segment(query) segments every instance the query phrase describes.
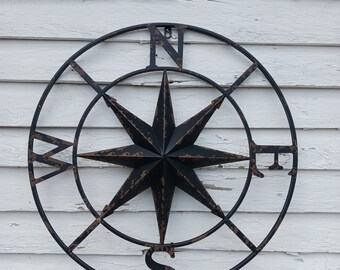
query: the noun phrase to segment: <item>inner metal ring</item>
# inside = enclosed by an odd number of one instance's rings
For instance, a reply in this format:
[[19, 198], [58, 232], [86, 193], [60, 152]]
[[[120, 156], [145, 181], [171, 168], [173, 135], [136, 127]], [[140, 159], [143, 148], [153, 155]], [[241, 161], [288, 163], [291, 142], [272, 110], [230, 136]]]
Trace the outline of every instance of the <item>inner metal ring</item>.
[[[142, 69], [127, 74], [117, 79], [104, 88], [102, 93], [98, 94], [87, 107], [78, 125], [75, 135], [73, 147], [73, 155], [74, 173], [78, 189], [84, 202], [95, 218], [101, 217], [93, 207], [88, 199], [82, 186], [78, 171], [77, 160], [77, 153], [80, 134], [86, 119], [91, 110], [99, 100], [105, 92], [124, 80], [140, 74], [158, 71], [166, 70], [190, 75], [200, 79], [208, 83], [222, 93], [229, 101], [237, 112], [241, 120], [247, 135], [249, 149], [249, 153], [251, 156], [251, 149], [250, 145], [252, 140], [250, 129], [246, 120], [241, 110], [233, 98], [229, 95], [226, 92], [223, 88], [208, 78], [193, 71], [169, 67], [163, 68], [147, 69]], [[236, 202], [224, 219], [223, 219], [216, 225], [207, 231], [198, 236], [191, 239], [179, 242], [162, 244], [163, 247], [181, 247], [195, 243], [204, 239], [217, 231], [220, 227], [224, 225], [227, 220], [230, 219], [240, 206], [247, 192], [251, 182], [252, 174], [252, 160], [249, 160], [249, 165], [247, 178], [241, 194]], [[152, 243], [139, 240], [131, 237], [119, 231], [102, 219], [101, 224], [118, 236], [126, 240], [139, 245], [150, 247], [160, 246], [160, 243]]]

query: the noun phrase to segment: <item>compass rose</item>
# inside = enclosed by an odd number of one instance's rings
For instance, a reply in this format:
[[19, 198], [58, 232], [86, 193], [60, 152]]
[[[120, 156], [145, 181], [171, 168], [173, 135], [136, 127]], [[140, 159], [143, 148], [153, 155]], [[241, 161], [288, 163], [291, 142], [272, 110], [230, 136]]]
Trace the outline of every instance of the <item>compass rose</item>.
[[105, 219], [121, 206], [145, 190], [151, 188], [155, 207], [161, 244], [164, 244], [166, 233], [175, 187], [179, 188], [210, 209], [212, 213], [221, 218], [225, 217], [221, 208], [214, 201], [192, 168], [249, 160], [249, 157], [204, 147], [194, 144], [210, 118], [223, 102], [225, 97], [222, 95], [212, 101], [208, 106], [180, 125], [176, 126], [172, 106], [168, 77], [165, 69], [163, 76], [152, 127], [119, 104], [116, 99], [106, 94], [102, 95], [107, 105], [111, 108], [125, 129], [134, 144], [126, 146], [87, 153], [78, 154], [79, 157], [125, 166], [133, 168], [132, 172], [113, 198], [102, 210], [100, 218]]
[[[37, 208], [48, 230], [65, 253], [85, 269], [95, 269], [76, 254], [85, 239], [101, 225], [117, 236], [131, 243], [148, 248], [145, 254], [145, 262], [150, 269], [174, 269], [157, 263], [152, 258], [153, 252], [167, 252], [172, 258], [175, 254], [175, 249], [191, 245], [210, 236], [225, 225], [249, 248], [249, 254], [230, 269], [240, 269], [256, 256], [271, 239], [279, 227], [287, 212], [294, 190], [298, 166], [298, 149], [295, 125], [287, 103], [279, 87], [264, 66], [252, 55], [238, 44], [219, 34], [194, 26], [172, 23], [152, 23], [132, 26], [109, 33], [95, 40], [82, 48], [70, 57], [59, 69], [46, 87], [35, 112], [30, 130], [28, 149], [28, 168], [31, 187]], [[252, 242], [252, 236], [247, 237], [231, 219], [238, 210], [247, 195], [253, 176], [263, 178], [268, 173], [264, 170], [283, 170], [283, 164], [289, 172], [290, 183], [284, 203], [273, 225], [260, 243]], [[287, 120], [291, 140], [285, 145], [274, 139], [268, 143], [258, 144], [258, 138], [253, 138], [251, 129], [243, 111], [234, 98], [239, 86], [253, 74], [261, 74], [265, 77], [279, 101]], [[73, 171], [71, 183], [75, 182], [82, 201], [95, 219], [84, 227], [76, 230], [74, 237], [66, 242], [59, 236], [46, 214], [38, 192], [39, 186], [46, 182], [52, 182], [56, 176], [68, 178], [66, 171]], [[79, 89], [84, 92], [87, 87], [95, 95], [84, 111], [74, 110], [74, 103], [70, 108], [74, 114], [78, 113], [79, 119], [78, 126], [69, 126], [75, 130], [73, 141], [55, 135], [48, 129], [42, 129], [39, 123], [47, 97], [52, 93], [56, 84], [61, 83], [60, 76], [70, 72], [82, 78]], [[166, 242], [168, 225], [175, 191], [179, 189], [202, 204], [221, 220], [216, 225], [199, 235], [179, 242]], [[79, 140], [87, 117], [99, 100], [104, 100], [109, 109], [110, 116], [117, 117], [132, 143], [115, 148], [101, 149], [97, 148], [94, 152], [81, 152], [78, 148]], [[243, 155], [205, 147], [198, 144], [197, 140], [211, 118], [224, 102], [228, 102], [235, 111], [245, 132], [249, 152]], [[110, 68], [113, 63], [115, 73], [111, 74], [111, 70], [100, 70], [100, 76], [95, 79], [92, 73], [97, 71], [85, 61], [85, 53], [105, 41], [113, 39], [125, 33], [145, 33], [151, 37], [146, 46], [150, 46], [148, 57], [141, 56], [142, 65], [136, 65], [134, 70], [127, 71], [121, 70], [121, 57], [128, 59], [132, 56], [126, 51], [116, 55], [111, 49], [107, 51], [117, 62], [105, 59]], [[147, 242], [123, 233], [107, 222], [109, 216], [113, 216], [124, 205], [146, 190], [151, 190], [157, 220], [159, 239], [155, 242]], [[247, 176], [240, 194], [232, 208], [224, 212], [211, 196], [195, 172], [195, 168], [246, 161], [248, 165], [237, 170], [247, 169]], [[99, 211], [91, 204], [81, 183], [78, 160], [88, 159], [131, 168], [131, 172], [116, 192], [104, 190], [110, 193], [109, 198], [100, 206]], [[161, 77], [157, 102], [153, 119], [150, 124], [144, 121], [131, 111], [125, 108], [112, 96], [108, 94], [110, 89], [116, 86], [123, 85], [136, 76], [143, 81], [143, 74], [151, 74]], [[188, 76], [198, 88], [203, 82], [207, 87], [218, 91], [221, 95], [207, 103], [206, 107], [182, 123], [175, 123], [174, 111], [171, 96], [168, 75], [173, 76]], [[231, 49], [221, 59], [221, 64], [229, 72], [229, 65], [225, 65], [232, 51], [244, 58], [240, 66], [245, 67], [244, 71], [235, 67], [237, 77], [236, 81], [223, 80], [227, 87], [223, 86], [214, 72], [224, 73], [224, 71], [211, 68], [200, 69], [200, 65], [211, 65], [210, 59], [206, 58], [198, 67], [195, 61], [191, 62], [185, 59], [190, 56], [191, 42], [187, 38], [190, 33], [218, 41], [219, 46]], [[263, 154], [274, 157], [274, 163], [263, 163], [257, 158]], [[53, 170], [46, 173], [39, 173], [39, 166], [49, 166]], [[291, 167], [281, 162], [282, 155], [291, 159]], [[260, 107], [253, 99], [245, 99], [252, 107]], [[76, 91], [70, 91], [67, 96], [77, 98], [85, 92], [76, 95]], [[51, 117], [51, 123], [43, 121], [44, 125], [53, 127], [55, 117]], [[56, 112], [60, 113], [59, 102], [52, 104]], [[40, 145], [44, 143], [44, 149], [35, 146], [36, 142]], [[160, 52], [165, 53], [166, 58], [158, 57]], [[105, 71], [111, 76], [107, 82]], [[73, 120], [65, 119], [68, 126]], [[66, 190], [60, 184], [61, 193]], [[145, 45], [135, 44], [139, 48]], [[228, 130], [229, 126], [220, 128]], [[257, 92], [255, 87], [252, 92]]]

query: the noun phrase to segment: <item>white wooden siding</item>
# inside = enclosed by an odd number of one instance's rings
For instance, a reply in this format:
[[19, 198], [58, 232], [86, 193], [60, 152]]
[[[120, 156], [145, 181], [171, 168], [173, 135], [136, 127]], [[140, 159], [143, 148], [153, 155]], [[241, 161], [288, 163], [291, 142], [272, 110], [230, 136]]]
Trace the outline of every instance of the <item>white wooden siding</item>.
[[5, 37], [26, 37], [39, 38], [46, 37], [55, 39], [96, 38], [101, 35], [126, 26], [153, 21], [175, 21], [204, 27], [225, 35], [238, 42], [253, 43], [277, 43], [340, 44], [340, 35], [338, 30], [339, 6], [338, 1], [277, 1], [273, 3], [267, 0], [241, 1], [218, 1], [190, 0], [166, 1], [151, 2], [129, 0], [119, 3], [107, 0], [93, 1], [43, 1], [33, 0], [29, 2], [23, 1], [2, 1], [1, 12], [4, 24], [1, 29], [1, 35]]
[[[146, 22], [166, 21], [192, 24], [220, 33], [243, 45], [261, 61], [281, 87], [291, 109], [297, 129], [299, 148], [299, 171], [295, 193], [287, 216], [277, 233], [262, 253], [244, 268], [252, 270], [340, 270], [340, 51], [340, 1], [324, 0], [277, 1], [259, 0], [228, 1], [190, 0], [164, 1], [82, 1], [2, 0], [0, 6], [0, 269], [68, 270], [81, 268], [63, 253], [45, 228], [38, 214], [31, 194], [27, 170], [27, 145], [29, 126], [37, 103], [47, 83], [62, 63], [72, 54], [91, 40], [119, 28]], [[282, 207], [288, 187], [287, 170], [276, 172], [265, 171], [266, 177], [252, 181], [249, 193], [233, 221], [257, 243], [264, 237]], [[257, 73], [233, 94], [249, 121], [255, 139], [266, 144], [270, 140], [283, 143], [289, 141], [288, 125], [275, 96], [264, 79]], [[44, 107], [49, 117], [40, 119], [38, 124], [41, 130], [71, 140], [80, 115], [94, 95], [75, 72], [70, 71], [55, 88]], [[60, 175], [51, 181], [46, 181], [38, 186], [48, 216], [62, 237], [71, 242], [92, 220], [77, 192], [74, 182], [67, 181]], [[156, 255], [157, 260], [178, 269], [225, 269], [234, 265], [248, 254], [244, 246], [226, 229], [204, 241], [177, 252], [174, 260], [164, 254]], [[148, 37], [142, 34], [136, 37], [125, 35], [117, 41], [108, 41], [97, 50], [97, 62], [92, 56], [80, 58], [79, 62], [96, 80], [105, 85], [115, 77], [143, 66], [142, 60], [130, 61], [123, 55], [136, 56], [148, 53]], [[100, 228], [79, 246], [77, 252], [86, 261], [99, 269], [147, 269], [144, 262], [145, 249], [125, 242]], [[232, 56], [233, 51], [217, 42], [194, 34], [186, 36], [186, 64], [197, 67], [199, 72], [213, 72], [212, 79], [226, 87], [249, 66], [248, 62]], [[169, 226], [169, 240], [178, 240], [202, 232], [216, 222], [204, 207], [190, 199], [183, 192], [177, 191]], [[80, 169], [85, 189], [95, 208], [99, 209], [111, 199], [113, 190], [117, 190], [129, 171], [118, 167], [96, 167], [99, 163], [83, 162]], [[230, 209], [241, 190], [246, 170], [239, 166], [231, 166], [203, 169], [197, 171], [210, 193], [224, 209]], [[241, 126], [228, 104], [223, 104], [199, 139], [200, 143], [206, 145], [218, 144], [221, 149], [248, 151], [239, 147], [246, 141]], [[155, 239], [156, 223], [150, 193], [145, 192], [118, 210], [119, 219], [112, 220], [118, 227], [149, 240]], [[145, 80], [134, 79], [116, 89], [115, 95], [123, 105], [151, 121], [159, 85], [159, 77], [151, 75]], [[171, 84], [173, 99], [178, 123], [195, 113], [218, 94], [195, 80], [179, 79]], [[112, 134], [122, 134], [117, 146], [128, 140], [118, 122], [98, 106], [89, 117], [81, 137], [84, 148], [94, 134], [100, 134], [99, 146], [107, 147]], [[143, 88], [142, 101], [150, 105], [143, 111], [131, 96]], [[259, 158], [260, 169], [270, 165], [272, 157]], [[280, 159], [287, 169], [292, 162], [288, 154]], [[41, 165], [36, 172], [42, 174], [49, 169]], [[106, 57], [111, 48], [120, 53]], [[215, 66], [201, 65], [209, 58]], [[191, 105], [193, 88], [195, 88], [195, 103]], [[48, 105], [53, 99], [58, 104], [54, 108]], [[174, 233], [175, 223], [182, 231]], [[159, 52], [165, 62], [170, 58]], [[116, 176], [119, 181], [112, 181], [112, 175]], [[98, 121], [97, 115], [105, 116]], [[229, 58], [228, 66], [224, 61]]]

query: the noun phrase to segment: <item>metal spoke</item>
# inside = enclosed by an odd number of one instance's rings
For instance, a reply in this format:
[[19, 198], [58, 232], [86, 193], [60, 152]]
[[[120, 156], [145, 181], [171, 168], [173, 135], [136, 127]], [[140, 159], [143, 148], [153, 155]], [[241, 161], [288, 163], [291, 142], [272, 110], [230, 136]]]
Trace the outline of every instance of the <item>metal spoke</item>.
[[94, 230], [98, 227], [99, 223], [100, 225], [102, 220], [101, 218], [97, 218], [94, 222], [89, 225], [76, 239], [68, 246], [69, 251], [72, 252], [85, 238], [91, 234], [93, 230]]
[[78, 63], [76, 63], [73, 59], [72, 61], [71, 59], [70, 64], [75, 71], [93, 88], [97, 93], [101, 93], [102, 91], [102, 90], [98, 84], [80, 67]]
[[193, 145], [181, 149], [174, 152], [168, 155], [168, 156], [173, 158], [193, 168], [197, 168], [207, 166], [222, 164], [226, 163], [230, 163], [242, 161], [249, 160], [249, 157], [244, 156], [230, 153], [195, 145]]
[[228, 219], [225, 222], [225, 223], [235, 234], [248, 248], [254, 252], [256, 252], [256, 247], [242, 232], [235, 224]]
[[241, 85], [252, 73], [256, 70], [258, 66], [256, 62], [255, 62], [231, 85], [226, 91], [227, 94], [229, 95]]

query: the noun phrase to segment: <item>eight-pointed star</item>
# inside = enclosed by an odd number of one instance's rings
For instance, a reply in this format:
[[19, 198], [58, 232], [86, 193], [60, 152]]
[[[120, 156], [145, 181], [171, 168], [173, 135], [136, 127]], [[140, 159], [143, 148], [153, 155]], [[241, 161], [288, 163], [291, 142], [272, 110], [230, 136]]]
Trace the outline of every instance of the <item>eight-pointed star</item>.
[[164, 71], [152, 127], [123, 107], [113, 98], [107, 94], [103, 95], [107, 105], [112, 109], [134, 143], [133, 145], [87, 153], [79, 154], [79, 157], [121, 165], [133, 168], [132, 172], [109, 204], [104, 207], [101, 214], [102, 219], [110, 215], [118, 208], [145, 190], [151, 187], [156, 212], [161, 245], [164, 243], [174, 192], [176, 186], [210, 209], [212, 213], [224, 219], [223, 211], [214, 201], [192, 168], [247, 160], [250, 158], [243, 156], [199, 146], [194, 144], [201, 132], [212, 115], [221, 105], [225, 97], [222, 95], [211, 102], [212, 103], [176, 128], [175, 124], [168, 80], [167, 72]]

